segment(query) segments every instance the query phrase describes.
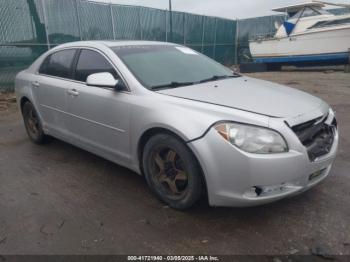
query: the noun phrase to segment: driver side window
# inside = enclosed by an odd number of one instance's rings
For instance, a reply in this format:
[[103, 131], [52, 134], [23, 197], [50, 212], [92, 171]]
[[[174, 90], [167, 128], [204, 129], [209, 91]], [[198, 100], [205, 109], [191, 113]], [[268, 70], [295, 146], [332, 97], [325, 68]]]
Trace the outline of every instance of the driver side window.
[[83, 49], [80, 53], [75, 73], [75, 80], [83, 82], [86, 82], [88, 76], [95, 73], [109, 72], [113, 75], [115, 79], [119, 79], [119, 77], [117, 73], [108, 60], [98, 52], [86, 49]]

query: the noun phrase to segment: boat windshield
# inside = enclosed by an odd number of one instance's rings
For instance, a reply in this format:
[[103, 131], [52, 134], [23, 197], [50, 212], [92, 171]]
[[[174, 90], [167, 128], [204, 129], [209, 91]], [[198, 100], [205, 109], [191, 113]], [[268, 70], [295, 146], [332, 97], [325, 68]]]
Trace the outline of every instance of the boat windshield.
[[323, 9], [319, 8], [310, 7], [306, 7], [298, 12], [291, 13], [293, 12], [288, 13], [289, 17], [289, 19], [296, 19], [308, 17], [323, 15], [327, 15], [331, 14], [327, 11]]

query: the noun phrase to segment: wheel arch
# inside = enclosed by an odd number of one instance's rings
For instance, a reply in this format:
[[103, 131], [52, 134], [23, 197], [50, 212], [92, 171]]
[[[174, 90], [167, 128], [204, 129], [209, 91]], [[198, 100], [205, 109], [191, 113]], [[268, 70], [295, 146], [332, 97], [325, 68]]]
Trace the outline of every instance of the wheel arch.
[[143, 132], [138, 142], [137, 149], [137, 155], [140, 167], [141, 172], [143, 172], [142, 165], [142, 161], [143, 151], [146, 144], [149, 140], [152, 137], [158, 134], [167, 134], [175, 137], [179, 139], [186, 144], [186, 141], [178, 134], [173, 131], [170, 130], [162, 127], [153, 127]]
[[35, 105], [35, 102], [27, 95], [23, 95], [23, 96], [19, 98], [19, 106], [22, 114], [23, 112], [23, 107], [26, 102], [30, 102], [32, 104], [36, 111], [41, 122], [44, 123], [41, 113]]
[[28, 102], [32, 103], [30, 99], [26, 96], [24, 96], [20, 98], [20, 104], [21, 114], [23, 111], [23, 107], [26, 102]]
[[162, 127], [154, 127], [145, 131], [141, 136], [138, 142], [137, 150], [137, 154], [141, 175], [144, 175], [143, 170], [143, 165], [142, 161], [143, 153], [144, 148], [147, 142], [152, 137], [158, 134], [167, 134], [175, 137], [183, 142], [193, 155], [196, 160], [201, 172], [203, 184], [205, 191], [206, 198], [207, 196], [208, 189], [205, 174], [200, 162], [195, 152], [187, 145], [188, 141], [185, 141], [183, 137], [173, 131], [170, 130]]

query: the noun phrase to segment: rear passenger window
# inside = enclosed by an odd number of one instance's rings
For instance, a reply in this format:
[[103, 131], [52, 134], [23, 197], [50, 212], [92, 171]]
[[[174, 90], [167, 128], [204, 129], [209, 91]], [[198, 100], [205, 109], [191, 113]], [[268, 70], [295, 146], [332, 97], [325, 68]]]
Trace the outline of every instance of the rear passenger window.
[[72, 78], [72, 65], [76, 51], [76, 50], [71, 49], [73, 50], [67, 50], [59, 51], [48, 56], [44, 61], [39, 70], [39, 73], [58, 77], [67, 78]]
[[112, 66], [106, 58], [99, 53], [91, 50], [82, 50], [80, 54], [76, 69], [75, 75], [75, 79], [79, 81], [86, 82], [88, 76], [95, 73], [107, 72], [111, 73], [114, 77], [115, 79], [119, 79], [118, 75]]

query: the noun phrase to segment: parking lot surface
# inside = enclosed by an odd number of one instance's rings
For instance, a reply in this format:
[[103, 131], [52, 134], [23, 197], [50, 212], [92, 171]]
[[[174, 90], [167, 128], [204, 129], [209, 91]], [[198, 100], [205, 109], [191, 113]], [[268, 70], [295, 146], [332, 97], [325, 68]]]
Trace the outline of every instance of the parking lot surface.
[[0, 106], [0, 254], [218, 254], [267, 254], [272, 255], [301, 254], [350, 254], [350, 74], [328, 71], [330, 72], [288, 72], [251, 74], [252, 77], [269, 80], [300, 89], [322, 98], [335, 109], [340, 127], [340, 145], [339, 154], [329, 177], [318, 186], [299, 196], [261, 207], [245, 208], [210, 208], [204, 201], [189, 211], [181, 212], [173, 210], [161, 203], [151, 194], [143, 178], [124, 168], [63, 142], [56, 140], [45, 146], [38, 146], [29, 142], [19, 113], [10, 95], [1, 95]]

